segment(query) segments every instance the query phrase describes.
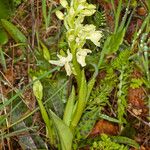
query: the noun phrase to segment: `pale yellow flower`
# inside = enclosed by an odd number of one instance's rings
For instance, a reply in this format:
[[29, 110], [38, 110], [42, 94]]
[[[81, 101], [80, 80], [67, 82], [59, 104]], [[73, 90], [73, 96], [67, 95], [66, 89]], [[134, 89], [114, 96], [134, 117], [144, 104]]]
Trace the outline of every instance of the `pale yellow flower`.
[[85, 59], [88, 53], [92, 53], [92, 51], [88, 49], [78, 49], [77, 53], [76, 54], [77, 60], [79, 64], [83, 67], [87, 65], [86, 64]]
[[68, 76], [70, 76], [72, 73], [72, 68], [71, 70], [72, 64], [71, 63], [72, 59], [72, 55], [68, 49], [67, 53], [67, 57], [62, 56], [58, 54], [57, 57], [58, 55], [59, 60], [50, 60], [49, 62], [52, 64], [59, 66], [65, 66], [65, 69]]
[[67, 0], [60, 0], [60, 4], [65, 8], [67, 8], [68, 4]]
[[65, 19], [64, 18], [64, 15], [61, 11], [57, 10], [59, 11], [55, 11], [57, 12], [55, 13], [57, 17], [61, 20]]
[[76, 24], [77, 28], [79, 33], [78, 32], [78, 37], [75, 39], [78, 41], [78, 45], [84, 46], [83, 45], [85, 44], [86, 40], [87, 39], [92, 41], [95, 45], [99, 47], [100, 45], [100, 39], [101, 39], [103, 35], [102, 36], [102, 31], [96, 31], [96, 27], [95, 26], [91, 24], [92, 25], [84, 25], [86, 26], [81, 25], [81, 26]]
[[99, 47], [100, 46], [100, 42], [99, 41], [102, 37], [102, 32], [100, 31], [93, 31], [93, 33], [92, 31], [86, 39], [88, 39], [92, 41], [95, 45]]
[[83, 31], [83, 35], [85, 31], [86, 34], [87, 32], [86, 39], [87, 39], [91, 40], [95, 45], [99, 47], [100, 46], [100, 42], [99, 41], [102, 37], [103, 36], [101, 31], [96, 31], [96, 26], [95, 26], [91, 24], [92, 25], [85, 25]]

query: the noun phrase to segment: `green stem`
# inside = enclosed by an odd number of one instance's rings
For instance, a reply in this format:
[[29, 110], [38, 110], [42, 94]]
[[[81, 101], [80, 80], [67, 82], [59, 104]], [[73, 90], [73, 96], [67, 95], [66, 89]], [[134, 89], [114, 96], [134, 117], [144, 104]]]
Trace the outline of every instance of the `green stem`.
[[100, 58], [98, 64], [98, 68], [99, 70], [103, 62], [105, 55], [103, 50], [102, 50]]
[[1, 60], [0, 62], [2, 65], [5, 72], [7, 68], [6, 66], [6, 62], [5, 58], [1, 45], [0, 46], [0, 58]]
[[77, 81], [78, 88], [80, 88], [81, 78], [81, 71], [79, 63], [77, 61], [76, 54], [76, 50], [74, 49], [71, 50], [73, 57], [73, 66], [75, 70], [76, 74], [75, 77]]
[[78, 123], [82, 115], [87, 102], [86, 100], [87, 92], [87, 85], [85, 76], [84, 71], [83, 69], [81, 76], [81, 85], [79, 90], [79, 94], [78, 94], [79, 96], [77, 104], [77, 107], [74, 114], [71, 124], [71, 128], [74, 132], [74, 130]]

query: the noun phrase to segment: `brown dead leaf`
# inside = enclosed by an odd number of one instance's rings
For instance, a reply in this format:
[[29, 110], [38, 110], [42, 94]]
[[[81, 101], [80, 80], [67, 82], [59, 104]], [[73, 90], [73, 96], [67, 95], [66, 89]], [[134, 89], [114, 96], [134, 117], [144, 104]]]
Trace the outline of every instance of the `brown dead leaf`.
[[99, 120], [95, 125], [93, 129], [92, 130], [92, 131], [89, 136], [92, 137], [94, 137], [100, 134], [105, 133], [103, 134], [113, 135], [117, 135], [117, 134], [119, 130], [119, 129], [118, 125], [116, 125], [108, 121], [104, 120]]
[[[145, 147], [142, 145], [141, 147], [140, 145], [140, 150], [145, 150], [150, 150], [150, 147]], [[130, 150], [139, 150], [139, 149], [134, 148], [130, 148]]]
[[138, 88], [132, 89], [134, 88], [129, 88], [128, 95], [128, 101], [132, 106], [142, 109], [140, 108], [144, 108], [145, 104], [144, 106], [144, 99], [143, 101], [145, 94], [143, 88]]
[[[136, 116], [140, 116], [140, 115], [148, 113], [147, 112], [147, 107], [146, 107], [144, 99], [145, 99], [146, 95], [143, 87], [142, 86], [138, 88], [129, 88], [128, 93], [128, 100], [129, 108]], [[134, 79], [142, 78], [143, 75], [142, 74], [139, 70], [135, 69], [134, 69], [131, 75], [131, 78], [136, 78]]]
[[138, 116], [143, 115], [141, 114], [146, 114], [147, 112], [147, 108], [144, 102], [145, 93], [142, 87], [134, 89], [133, 88], [129, 88], [128, 95], [128, 101], [129, 107], [134, 114]]
[[141, 78], [142, 76], [142, 74], [139, 70], [135, 69], [134, 69], [131, 76], [133, 78]]

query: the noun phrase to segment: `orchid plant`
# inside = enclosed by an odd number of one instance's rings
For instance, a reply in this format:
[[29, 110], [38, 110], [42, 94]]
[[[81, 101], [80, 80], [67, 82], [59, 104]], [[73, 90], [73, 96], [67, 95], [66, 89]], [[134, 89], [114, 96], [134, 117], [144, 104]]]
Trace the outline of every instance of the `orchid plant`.
[[100, 31], [96, 31], [96, 27], [92, 24], [86, 25], [83, 24], [84, 19], [86, 16], [90, 16], [94, 14], [96, 10], [96, 8], [93, 4], [89, 4], [84, 0], [72, 0], [69, 5], [67, 1], [68, 0], [60, 0], [60, 4], [65, 8], [66, 8], [66, 12], [64, 13], [58, 10], [56, 14], [59, 19], [64, 21], [64, 24], [67, 31], [66, 34], [66, 39], [70, 48], [67, 51], [67, 56], [65, 57], [58, 54], [57, 57], [58, 55], [59, 60], [50, 60], [50, 63], [56, 65], [60, 66], [64, 66], [68, 76], [72, 74], [74, 74], [77, 80], [78, 86], [80, 86], [81, 78], [81, 68], [86, 66], [86, 62], [85, 60], [86, 56], [90, 53], [92, 53], [92, 50], [84, 48], [83, 48], [86, 42], [86, 40], [91, 40], [95, 45], [99, 47], [100, 46], [100, 42], [99, 42], [102, 36], [102, 32]]
[[[85, 0], [71, 0], [69, 4], [66, 0], [60, 0], [60, 4], [67, 10], [63, 14], [60, 10], [56, 11], [56, 15], [59, 19], [63, 21], [66, 29], [66, 40], [68, 43], [68, 49], [65, 54], [57, 54], [58, 60], [50, 60], [49, 62], [54, 65], [60, 66], [60, 67], [64, 66], [68, 76], [74, 75], [77, 83], [77, 89], [72, 86], [72, 90], [65, 107], [63, 118], [63, 120], [61, 119], [50, 110], [50, 117], [51, 115], [50, 121], [45, 121], [46, 124], [48, 129], [51, 145], [54, 145], [55, 141], [53, 134], [50, 128], [48, 128], [50, 122], [53, 122], [57, 130], [57, 131], [61, 145], [61, 150], [72, 150], [72, 143], [73, 139], [74, 131], [80, 120], [86, 106], [89, 97], [94, 85], [95, 81], [95, 73], [92, 77], [87, 83], [84, 70], [84, 68], [86, 65], [86, 56], [93, 51], [85, 47], [86, 40], [92, 41], [96, 46], [100, 47], [100, 40], [102, 36], [102, 31], [97, 31], [95, 26], [93, 24], [89, 24], [83, 25], [84, 17], [93, 15], [96, 11], [96, 7], [92, 4], [88, 4]], [[43, 113], [43, 117], [47, 116], [46, 111], [42, 104], [41, 110], [45, 113]], [[34, 88], [35, 95], [38, 95], [36, 91], [40, 92], [38, 86]]]

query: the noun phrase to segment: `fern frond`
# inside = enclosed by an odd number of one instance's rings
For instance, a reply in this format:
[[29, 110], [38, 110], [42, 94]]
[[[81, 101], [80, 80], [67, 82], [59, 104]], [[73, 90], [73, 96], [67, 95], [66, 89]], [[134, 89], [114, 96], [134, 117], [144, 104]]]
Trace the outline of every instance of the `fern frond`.
[[92, 91], [91, 96], [87, 105], [87, 109], [93, 109], [91, 108], [96, 107], [100, 108], [100, 106], [103, 107], [107, 104], [109, 103], [109, 96], [111, 92], [116, 84], [117, 81], [116, 76], [116, 75], [111, 67], [110, 69], [108, 65], [108, 67], [106, 77], [103, 79], [98, 87]]
[[127, 82], [128, 80], [128, 76], [129, 76], [126, 72], [126, 70], [122, 69], [124, 70], [120, 70], [119, 82], [118, 86], [118, 90], [117, 94], [118, 102], [117, 100], [118, 108], [117, 112], [118, 114], [118, 118], [121, 123], [126, 123], [126, 121], [124, 117], [125, 114], [126, 116], [127, 99], [126, 101], [128, 86]]
[[111, 65], [112, 65], [113, 68], [117, 70], [121, 70], [122, 68], [123, 67], [128, 65], [129, 63], [129, 57], [131, 53], [128, 49], [121, 51], [118, 57], [116, 57], [116, 59], [112, 61]]
[[95, 24], [97, 27], [102, 27], [106, 26], [106, 16], [104, 12], [96, 11], [94, 18]]
[[96, 109], [89, 111], [85, 111], [85, 113], [84, 113], [78, 126], [76, 129], [76, 137], [78, 140], [85, 139], [87, 138], [91, 131], [94, 125], [95, 124], [98, 117], [99, 111], [98, 109]]
[[127, 95], [127, 92], [129, 84], [128, 82], [130, 73], [131, 72], [129, 59], [130, 53], [130, 51], [128, 50], [123, 50], [125, 51], [121, 51], [118, 57], [111, 63], [113, 68], [118, 71], [119, 71], [120, 74], [118, 78], [119, 82], [118, 85], [117, 100], [118, 98], [117, 102], [118, 108], [117, 112], [118, 114], [118, 118], [121, 123], [125, 123], [126, 121], [124, 117], [124, 115], [126, 115], [127, 100], [126, 102]]

